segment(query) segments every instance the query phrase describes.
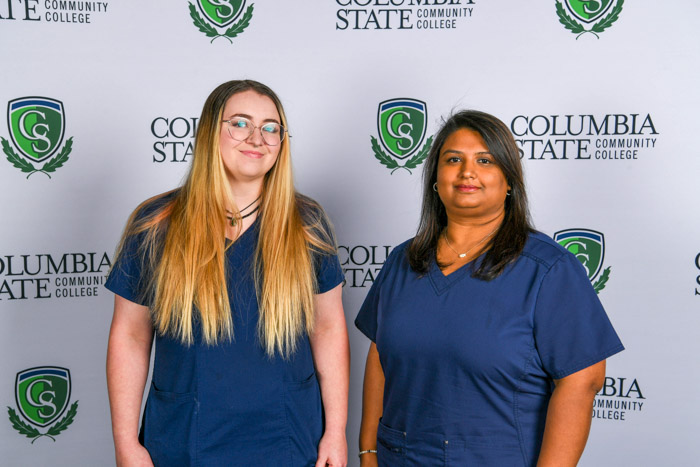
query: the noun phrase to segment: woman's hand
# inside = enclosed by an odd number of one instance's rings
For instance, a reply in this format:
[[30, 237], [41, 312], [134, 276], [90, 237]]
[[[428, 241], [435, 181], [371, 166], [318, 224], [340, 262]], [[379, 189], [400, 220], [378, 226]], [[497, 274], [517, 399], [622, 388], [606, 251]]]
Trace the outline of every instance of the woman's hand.
[[326, 431], [320, 441], [318, 451], [318, 459], [315, 467], [324, 467], [328, 466], [339, 467], [346, 467], [347, 463], [347, 443], [344, 431], [336, 430], [332, 432]]
[[147, 450], [143, 446], [137, 443], [128, 447], [116, 448], [116, 463], [117, 467], [153, 467], [153, 463]]
[[378, 461], [377, 454], [375, 453], [366, 453], [360, 456], [360, 467], [378, 467]]

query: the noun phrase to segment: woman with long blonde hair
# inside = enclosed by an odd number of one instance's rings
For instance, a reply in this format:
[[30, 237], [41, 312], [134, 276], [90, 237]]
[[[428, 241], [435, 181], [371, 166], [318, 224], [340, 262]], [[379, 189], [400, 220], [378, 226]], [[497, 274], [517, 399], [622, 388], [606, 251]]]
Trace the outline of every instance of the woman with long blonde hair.
[[[341, 298], [343, 275], [337, 257], [332, 229], [320, 206], [294, 190], [286, 117], [281, 102], [270, 88], [253, 80], [230, 81], [217, 87], [205, 102], [196, 135], [192, 165], [183, 186], [145, 201], [132, 213], [118, 249], [116, 260], [106, 285], [116, 295], [107, 356], [107, 376], [117, 465], [345, 466], [347, 454], [345, 434], [349, 377], [349, 345]], [[155, 353], [152, 377], [139, 434], [139, 416], [154, 338]]]

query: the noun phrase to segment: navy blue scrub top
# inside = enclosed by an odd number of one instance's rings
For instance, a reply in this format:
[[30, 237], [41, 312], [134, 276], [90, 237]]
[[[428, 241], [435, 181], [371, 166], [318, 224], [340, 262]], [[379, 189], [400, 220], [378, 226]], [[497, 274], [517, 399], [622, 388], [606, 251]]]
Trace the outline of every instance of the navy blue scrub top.
[[492, 467], [535, 466], [540, 450], [548, 404], [553, 388], [553, 379], [560, 379], [624, 350], [582, 266], [574, 256], [542, 233], [530, 234], [521, 256], [496, 279], [485, 281], [473, 278], [471, 262], [445, 277], [434, 260], [427, 274], [420, 276], [409, 267], [406, 251], [410, 240], [397, 247], [390, 255], [369, 292], [355, 321], [356, 326], [376, 344], [385, 377], [383, 415], [378, 428], [378, 459], [381, 466], [428, 466], [439, 465]]
[[[233, 317], [234, 340], [213, 346], [206, 345], [202, 340], [199, 326], [195, 326], [195, 343], [189, 348], [176, 340], [156, 333], [152, 382], [143, 416], [141, 438], [156, 466], [313, 466], [317, 459], [317, 449], [323, 430], [322, 407], [308, 336], [304, 336], [297, 344], [297, 350], [288, 361], [277, 356], [270, 358], [266, 355], [257, 337], [258, 309], [252, 271], [254, 252], [258, 239], [259, 227], [257, 219], [227, 251], [228, 271], [228, 289]], [[131, 239], [120, 259], [114, 266], [106, 283], [108, 289], [128, 300], [148, 306], [149, 300], [142, 297], [145, 281], [137, 251], [138, 240]], [[320, 293], [331, 290], [344, 280], [337, 256], [312, 253]]]

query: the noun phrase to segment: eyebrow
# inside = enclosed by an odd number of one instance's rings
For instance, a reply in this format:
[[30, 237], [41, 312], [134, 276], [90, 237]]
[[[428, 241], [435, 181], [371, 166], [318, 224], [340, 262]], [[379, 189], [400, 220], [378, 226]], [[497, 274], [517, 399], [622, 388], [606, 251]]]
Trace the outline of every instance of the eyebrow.
[[[465, 154], [463, 153], [465, 152], [454, 149], [447, 149], [442, 153], [443, 155], [450, 154]], [[477, 155], [489, 155], [493, 156], [493, 154], [488, 151], [482, 151], [474, 153]]]
[[[247, 114], [238, 113], [233, 115], [232, 115], [228, 118], [231, 119], [237, 117], [242, 117], [252, 121], [254, 120], [253, 117]], [[262, 123], [273, 122], [278, 124], [282, 124], [276, 119], [272, 118], [267, 118], [269, 119], [264, 119], [263, 118]]]

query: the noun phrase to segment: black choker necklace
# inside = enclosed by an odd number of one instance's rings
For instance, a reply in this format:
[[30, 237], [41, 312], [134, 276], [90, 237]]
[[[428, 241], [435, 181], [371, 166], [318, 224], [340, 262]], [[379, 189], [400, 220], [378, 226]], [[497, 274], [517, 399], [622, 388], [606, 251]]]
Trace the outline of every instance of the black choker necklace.
[[[240, 219], [242, 220], [250, 216], [259, 210], [259, 205], [258, 205], [250, 212], [246, 214], [241, 216]], [[233, 227], [237, 225], [237, 219], [232, 216], [226, 216], [230, 223], [230, 226]]]
[[[237, 220], [233, 215], [228, 215], [225, 217], [229, 220], [231, 228], [237, 225]], [[251, 211], [245, 215], [241, 215], [240, 219], [242, 220], [250, 216], [259, 210], [260, 204]], [[251, 203], [239, 211], [240, 215], [241, 213], [249, 208], [259, 200], [260, 196]], [[231, 212], [226, 211], [229, 213]]]

